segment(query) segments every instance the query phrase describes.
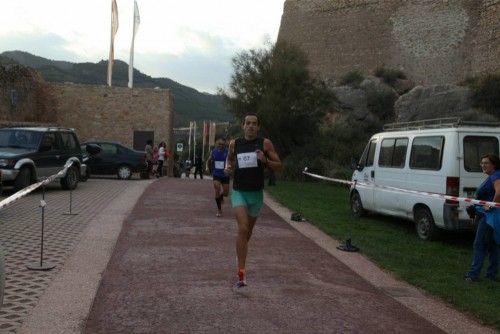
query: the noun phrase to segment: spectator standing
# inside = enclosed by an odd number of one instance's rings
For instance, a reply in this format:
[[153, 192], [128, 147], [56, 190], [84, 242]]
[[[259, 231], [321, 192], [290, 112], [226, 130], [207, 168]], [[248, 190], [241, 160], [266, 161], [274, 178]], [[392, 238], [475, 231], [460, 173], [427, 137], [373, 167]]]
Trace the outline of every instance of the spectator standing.
[[159, 145], [158, 152], [158, 160], [157, 175], [158, 177], [162, 177], [163, 175], [163, 166], [166, 159], [166, 146], [165, 142], [161, 142]]
[[150, 139], [148, 139], [146, 143], [145, 150], [146, 159], [147, 167], [147, 172], [148, 178], [151, 176], [153, 168], [153, 141]]
[[189, 158], [185, 161], [184, 166], [185, 174], [186, 178], [189, 178], [191, 169], [192, 167], [192, 162]]
[[199, 174], [201, 180], [202, 178], [203, 180], [203, 160], [201, 156], [199, 155], [198, 154], [195, 158], [194, 163], [195, 168], [194, 175], [195, 179], [197, 178], [197, 174]]

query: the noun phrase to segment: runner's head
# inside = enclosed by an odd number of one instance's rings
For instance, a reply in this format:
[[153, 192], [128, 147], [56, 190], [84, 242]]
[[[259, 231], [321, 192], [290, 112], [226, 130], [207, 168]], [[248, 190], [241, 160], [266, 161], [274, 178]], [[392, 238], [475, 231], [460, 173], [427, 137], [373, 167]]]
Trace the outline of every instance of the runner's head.
[[219, 137], [216, 141], [215, 145], [218, 150], [222, 151], [224, 149], [225, 145], [225, 139], [223, 137]]
[[253, 113], [250, 113], [245, 116], [243, 123], [242, 128], [244, 132], [245, 139], [253, 139], [258, 136], [257, 135], [259, 131], [260, 127], [260, 123], [257, 115]]

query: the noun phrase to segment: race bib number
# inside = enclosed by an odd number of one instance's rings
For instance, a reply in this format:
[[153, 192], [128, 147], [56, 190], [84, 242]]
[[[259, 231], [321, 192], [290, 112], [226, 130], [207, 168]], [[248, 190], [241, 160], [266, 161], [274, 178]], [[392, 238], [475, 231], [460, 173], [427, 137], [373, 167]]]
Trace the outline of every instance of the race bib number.
[[238, 163], [238, 167], [241, 168], [248, 168], [257, 167], [258, 165], [257, 158], [257, 154], [254, 152], [249, 152], [245, 153], [241, 153], [237, 154]]
[[225, 162], [223, 161], [215, 161], [215, 165], [214, 163], [215, 169], [224, 169]]

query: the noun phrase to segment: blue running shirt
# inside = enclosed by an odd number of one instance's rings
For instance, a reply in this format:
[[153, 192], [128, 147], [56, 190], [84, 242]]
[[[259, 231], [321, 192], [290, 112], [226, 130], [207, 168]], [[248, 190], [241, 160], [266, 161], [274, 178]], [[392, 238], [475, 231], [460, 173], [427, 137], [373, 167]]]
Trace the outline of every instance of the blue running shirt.
[[227, 176], [224, 173], [225, 164], [228, 154], [228, 150], [229, 149], [225, 148], [221, 151], [216, 148], [212, 150], [211, 155], [213, 170], [212, 175], [217, 177], [221, 177], [222, 178]]

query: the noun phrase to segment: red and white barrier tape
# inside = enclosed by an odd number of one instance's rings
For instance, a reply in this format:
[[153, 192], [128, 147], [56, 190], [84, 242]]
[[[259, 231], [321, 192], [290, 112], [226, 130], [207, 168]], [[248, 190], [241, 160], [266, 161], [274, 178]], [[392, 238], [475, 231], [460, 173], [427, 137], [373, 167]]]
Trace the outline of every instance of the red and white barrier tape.
[[62, 170], [55, 174], [50, 176], [45, 179], [20, 190], [14, 194], [1, 201], [0, 202], [0, 210], [6, 207], [16, 201], [32, 192], [41, 186], [49, 183], [55, 180], [56, 178], [64, 176], [67, 170], [73, 163], [73, 161], [69, 161]]
[[447, 200], [450, 200], [458, 202], [462, 202], [470, 204], [475, 204], [483, 206], [485, 205], [493, 207], [500, 207], [500, 203], [486, 201], [463, 197], [458, 197], [454, 196], [435, 193], [419, 191], [387, 186], [378, 185], [373, 183], [355, 182], [346, 180], [331, 178], [307, 172], [307, 169], [303, 170], [303, 174], [319, 179], [348, 185], [353, 186], [353, 185], [372, 186], [397, 192], [416, 194], [426, 196]]

